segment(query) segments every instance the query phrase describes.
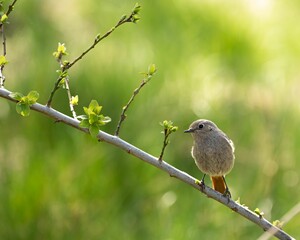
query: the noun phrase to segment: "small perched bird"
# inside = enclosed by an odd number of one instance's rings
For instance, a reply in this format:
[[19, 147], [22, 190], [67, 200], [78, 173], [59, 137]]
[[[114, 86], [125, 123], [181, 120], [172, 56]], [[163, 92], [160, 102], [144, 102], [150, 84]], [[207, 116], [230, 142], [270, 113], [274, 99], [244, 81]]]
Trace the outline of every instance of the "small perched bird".
[[229, 173], [233, 167], [234, 163], [234, 145], [232, 141], [226, 136], [226, 134], [219, 129], [216, 124], [209, 120], [202, 119], [194, 121], [190, 126], [189, 129], [184, 131], [186, 133], [191, 133], [194, 140], [194, 144], [192, 148], [191, 154], [194, 159], [197, 166], [204, 174], [200, 184], [204, 185], [204, 179], [207, 173], [211, 177], [213, 188], [224, 195], [231, 197], [230, 192], [225, 180], [225, 175]]

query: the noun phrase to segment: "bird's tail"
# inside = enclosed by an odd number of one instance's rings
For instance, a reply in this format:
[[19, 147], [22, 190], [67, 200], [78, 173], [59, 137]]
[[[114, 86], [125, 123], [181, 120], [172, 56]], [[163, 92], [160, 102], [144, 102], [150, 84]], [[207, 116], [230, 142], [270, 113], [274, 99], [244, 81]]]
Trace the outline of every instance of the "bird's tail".
[[224, 194], [226, 190], [226, 184], [224, 180], [223, 176], [211, 176], [212, 183], [213, 187], [213, 189], [221, 193], [222, 194]]

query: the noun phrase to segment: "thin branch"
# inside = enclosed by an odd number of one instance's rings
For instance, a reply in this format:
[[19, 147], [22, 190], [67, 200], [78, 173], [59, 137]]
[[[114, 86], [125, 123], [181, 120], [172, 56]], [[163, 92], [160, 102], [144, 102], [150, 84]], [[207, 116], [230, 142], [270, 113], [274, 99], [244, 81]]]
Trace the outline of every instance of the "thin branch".
[[143, 86], [145, 86], [148, 81], [148, 79], [146, 78], [144, 78], [141, 83], [139, 87], [134, 90], [132, 95], [128, 102], [127, 103], [122, 109], [122, 111], [120, 117], [115, 134], [117, 136], [119, 136], [119, 132], [122, 124], [123, 122], [126, 118], [127, 117], [126, 112], [131, 104], [134, 100], [137, 94], [139, 93]]
[[132, 22], [132, 18], [133, 14], [132, 12], [130, 16], [126, 18], [122, 17], [118, 22], [118, 23], [102, 36], [98, 35], [96, 37], [92, 45], [87, 49], [79, 56], [72, 62], [69, 63], [67, 68], [69, 69], [80, 60], [88, 53], [100, 42], [104, 39], [106, 38], [112, 33], [120, 26], [125, 23]]
[[50, 107], [55, 93], [60, 87], [59, 88], [60, 83], [64, 77], [63, 78], [61, 74], [57, 79], [57, 81], [56, 81], [53, 89], [50, 94], [49, 98], [46, 105], [48, 107]]
[[67, 92], [69, 103], [70, 110], [72, 114], [73, 118], [75, 118], [76, 120], [77, 116], [74, 108], [74, 105], [72, 103], [72, 97], [69, 84], [69, 77], [66, 77], [65, 80], [65, 88]]
[[[114, 27], [113, 27], [107, 32], [102, 36], [99, 33], [94, 40], [93, 44], [81, 54], [71, 62], [68, 63], [64, 65], [64, 71], [67, 71], [73, 66], [87, 54], [100, 42], [104, 39], [106, 38], [112, 33], [119, 27], [125, 23], [127, 23], [131, 22], [136, 23], [139, 19], [138, 12], [140, 11], [140, 7], [137, 3], [129, 16], [128, 17], [125, 15], [121, 17], [121, 18]], [[55, 93], [59, 88], [60, 83], [62, 79], [63, 78], [59, 77], [56, 82], [54, 87], [50, 95], [47, 105], [49, 108], [51, 105], [52, 100]]]
[[169, 144], [168, 137], [170, 134], [171, 133], [166, 133], [166, 129], [165, 131], [164, 139], [163, 144], [163, 145], [160, 155], [158, 159], [159, 161], [163, 161], [162, 160], [166, 146]]
[[[123, 150], [128, 153], [145, 162], [152, 165], [168, 174], [172, 177], [176, 178], [203, 193], [210, 198], [214, 199], [235, 212], [254, 223], [260, 227], [265, 231], [267, 231], [271, 229], [275, 229], [274, 235], [279, 239], [286, 240], [295, 239], [289, 235], [281, 229], [280, 229], [273, 225], [268, 221], [247, 208], [232, 200], [226, 197], [207, 186], [204, 188], [198, 185], [199, 180], [198, 180], [184, 172], [167, 163], [163, 161], [158, 161], [158, 158], [155, 157], [142, 150], [119, 138], [119, 137], [108, 134], [100, 130], [97, 136], [99, 141], [103, 141], [113, 145], [118, 148]], [[80, 127], [77, 119], [72, 118], [53, 109], [37, 103], [31, 106], [32, 110], [39, 112], [59, 122], [61, 122], [86, 133], [88, 133], [88, 129]], [[0, 97], [5, 98], [11, 101], [15, 102], [17, 101], [8, 96], [11, 92], [1, 87], [0, 92]]]
[[6, 56], [6, 37], [4, 29], [4, 25], [2, 25], [1, 27], [0, 25], [1, 30], [0, 31], [1, 31], [2, 39], [3, 51], [3, 55]]
[[169, 139], [170, 134], [177, 131], [178, 129], [178, 127], [177, 126], [173, 126], [173, 123], [174, 122], [166, 120], [159, 124], [162, 125], [164, 127], [164, 131], [161, 133], [164, 133], [164, 137], [163, 146], [160, 155], [158, 159], [159, 161], [163, 161], [162, 160], [164, 153], [165, 149], [170, 142]]
[[[2, 37], [3, 52], [3, 56], [6, 56], [6, 38], [4, 30], [4, 26], [5, 25], [1, 24], [0, 29]], [[0, 87], [4, 87], [5, 77], [3, 73], [3, 70], [5, 65], [3, 63], [0, 68]]]
[[[6, 13], [5, 13], [8, 17], [9, 15], [13, 10], [14, 8], [15, 3], [16, 5], [17, 0], [14, 0], [8, 7], [8, 9]], [[1, 21], [0, 23], [0, 27], [2, 27], [3, 23]]]

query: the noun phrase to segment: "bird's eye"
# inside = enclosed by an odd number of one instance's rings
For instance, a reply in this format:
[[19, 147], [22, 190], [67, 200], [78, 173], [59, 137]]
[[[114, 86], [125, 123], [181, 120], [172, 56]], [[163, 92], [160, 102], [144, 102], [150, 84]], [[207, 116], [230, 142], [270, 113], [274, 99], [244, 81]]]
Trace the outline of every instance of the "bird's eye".
[[199, 124], [198, 128], [199, 126], [199, 129], [201, 129], [205, 126], [203, 124]]

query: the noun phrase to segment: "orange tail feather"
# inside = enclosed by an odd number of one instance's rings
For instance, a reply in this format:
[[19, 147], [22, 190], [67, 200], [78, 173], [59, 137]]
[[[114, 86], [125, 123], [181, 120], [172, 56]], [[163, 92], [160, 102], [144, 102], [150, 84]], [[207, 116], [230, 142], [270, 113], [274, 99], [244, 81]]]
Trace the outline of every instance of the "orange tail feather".
[[211, 177], [213, 188], [213, 189], [221, 193], [222, 194], [224, 194], [226, 190], [226, 185], [222, 176], [213, 176]]

